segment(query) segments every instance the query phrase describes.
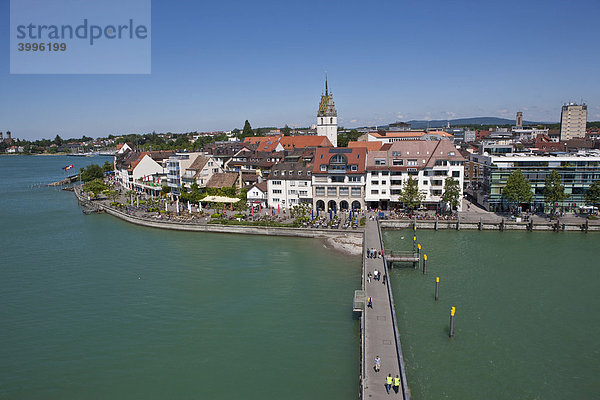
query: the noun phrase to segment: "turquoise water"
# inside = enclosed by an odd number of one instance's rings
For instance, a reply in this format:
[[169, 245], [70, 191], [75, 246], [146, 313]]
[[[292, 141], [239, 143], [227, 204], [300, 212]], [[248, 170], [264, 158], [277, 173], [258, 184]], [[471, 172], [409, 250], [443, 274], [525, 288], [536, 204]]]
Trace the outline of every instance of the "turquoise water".
[[[48, 399], [115, 398], [140, 399], [184, 398], [307, 399], [317, 398], [344, 399], [358, 397], [358, 324], [351, 314], [352, 294], [360, 285], [360, 260], [326, 250], [319, 240], [174, 232], [137, 227], [106, 215], [83, 215], [71, 193], [38, 185], [62, 178], [61, 166], [104, 162], [105, 158], [30, 157], [0, 157], [0, 209], [2, 262], [0, 266], [0, 359], [0, 398]], [[521, 232], [418, 231], [419, 240], [429, 257], [428, 276], [406, 267], [393, 270], [391, 274], [412, 399], [586, 399], [598, 397], [600, 308], [597, 234]], [[385, 232], [387, 247], [409, 249], [410, 232]], [[457, 306], [455, 338], [448, 339], [449, 307]], [[441, 278], [440, 301], [433, 301], [435, 275]]]
[[91, 162], [102, 164], [105, 158], [25, 157], [0, 157], [0, 208], [2, 255], [0, 274], [0, 318], [1, 398], [85, 399], [104, 398], [151, 399], [177, 398], [246, 399], [284, 398], [293, 399], [321, 398], [336, 399], [356, 398], [358, 387], [358, 325], [351, 312], [353, 290], [360, 287], [360, 260], [328, 251], [319, 240], [176, 232], [150, 229], [128, 224], [108, 215], [83, 215], [72, 193], [36, 185], [62, 178], [61, 167], [73, 163], [77, 168]]
[[[600, 272], [598, 259], [600, 235], [591, 233], [481, 232], [480, 231], [418, 231], [418, 239], [429, 258], [427, 276], [410, 268], [396, 268], [391, 274], [410, 391], [413, 399], [585, 399], [598, 398], [600, 391], [600, 349], [598, 345], [600, 334], [600, 298], [598, 291]], [[384, 232], [386, 247], [408, 249], [413, 245], [411, 231]], [[456, 306], [455, 338], [448, 339], [450, 306]], [[434, 302], [435, 276], [440, 276], [440, 301]]]

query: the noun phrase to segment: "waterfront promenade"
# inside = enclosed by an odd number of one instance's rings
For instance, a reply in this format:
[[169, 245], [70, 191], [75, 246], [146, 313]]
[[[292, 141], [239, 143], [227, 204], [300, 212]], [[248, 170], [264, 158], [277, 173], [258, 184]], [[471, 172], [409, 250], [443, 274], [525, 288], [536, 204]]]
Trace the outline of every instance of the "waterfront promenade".
[[[366, 224], [364, 245], [363, 266], [363, 288], [367, 299], [372, 298], [372, 307], [365, 307], [364, 318], [363, 340], [364, 346], [363, 368], [364, 372], [363, 381], [363, 399], [385, 399], [390, 397], [408, 399], [407, 387], [400, 343], [396, 323], [389, 279], [384, 279], [383, 275], [388, 273], [384, 257], [372, 258], [367, 257], [368, 249], [374, 249], [379, 252], [383, 252], [381, 234], [378, 221], [369, 219]], [[397, 395], [392, 387], [388, 395], [385, 386], [387, 374], [391, 374], [394, 379], [397, 375], [401, 377], [401, 382]], [[368, 278], [369, 273], [373, 274], [374, 270], [378, 270], [381, 276], [380, 280], [372, 279], [369, 283]], [[381, 360], [381, 371], [375, 372], [374, 361], [378, 355]]]

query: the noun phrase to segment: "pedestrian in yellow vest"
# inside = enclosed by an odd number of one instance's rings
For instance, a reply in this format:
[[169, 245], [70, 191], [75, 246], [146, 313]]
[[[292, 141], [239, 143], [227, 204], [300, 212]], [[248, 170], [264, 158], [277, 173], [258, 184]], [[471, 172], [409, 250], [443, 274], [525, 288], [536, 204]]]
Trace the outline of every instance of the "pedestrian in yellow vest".
[[392, 378], [391, 374], [388, 374], [387, 378], [386, 376], [386, 383], [385, 385], [388, 395], [391, 388], [393, 382], [393, 378]]
[[394, 379], [394, 390], [396, 394], [399, 392], [400, 380], [399, 376], [397, 374], [396, 377]]

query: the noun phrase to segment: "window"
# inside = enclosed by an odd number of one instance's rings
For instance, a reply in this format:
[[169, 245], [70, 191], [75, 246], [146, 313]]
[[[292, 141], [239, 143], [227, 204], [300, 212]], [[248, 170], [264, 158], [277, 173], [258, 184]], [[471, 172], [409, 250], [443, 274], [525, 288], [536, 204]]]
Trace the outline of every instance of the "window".
[[387, 176], [389, 175], [389, 171], [382, 171], [381, 174], [383, 176]]
[[277, 198], [273, 198], [273, 202], [279, 203], [277, 202], [281, 201]]
[[460, 176], [460, 171], [452, 171], [452, 177], [454, 177], [459, 178]]
[[323, 187], [315, 187], [315, 192], [317, 196], [324, 196], [325, 194], [325, 188]]
[[336, 196], [337, 194], [337, 188], [335, 187], [327, 187], [327, 195], [330, 196]]
[[308, 171], [307, 174], [307, 176], [311, 176], [311, 171]]
[[380, 194], [379, 193], [379, 191], [375, 189], [373, 190], [371, 190], [371, 194], [374, 195]]
[[300, 190], [299, 193], [300, 196], [307, 196], [308, 192], [305, 190]]
[[339, 183], [343, 183], [345, 180], [345, 176], [331, 176], [331, 182]]
[[382, 186], [383, 185], [387, 185], [387, 181], [381, 181]]
[[274, 189], [273, 192], [273, 194], [281, 194], [282, 192], [282, 190], [280, 189]]
[[321, 171], [323, 172], [327, 170], [327, 166], [324, 164], [323, 163], [320, 167], [320, 171]]
[[371, 184], [374, 185], [379, 185], [379, 181], [373, 181], [372, 179]]
[[398, 186], [402, 185], [402, 181], [400, 180], [391, 180], [391, 185], [394, 186]]
[[339, 190], [339, 195], [342, 196], [348, 196], [349, 194], [349, 188], [347, 187], [340, 187]]
[[273, 183], [271, 184], [276, 185], [281, 185], [282, 181], [275, 180], [271, 182]]
[[359, 176], [348, 176], [348, 182], [361, 182], [361, 177]]
[[347, 164], [347, 159], [344, 155], [340, 154], [337, 154], [330, 158], [330, 164]]
[[278, 172], [280, 171], [275, 170], [274, 172], [274, 176], [278, 176]]
[[399, 151], [392, 151], [392, 157], [401, 157], [401, 152]]
[[418, 160], [416, 159], [410, 159], [408, 160], [407, 161], [407, 165], [410, 166], [418, 166]]
[[382, 165], [386, 165], [386, 160], [381, 158], [379, 159], [376, 158], [375, 161], [375, 165], [378, 166]]
[[288, 193], [290, 195], [296, 195], [296, 190], [289, 190]]
[[351, 170], [353, 171], [357, 171], [357, 165], [351, 165]]
[[293, 176], [293, 172], [291, 169], [289, 172], [289, 176]]
[[360, 197], [362, 194], [361, 188], [359, 187], [352, 187], [351, 190], [351, 195], [354, 197]]
[[295, 181], [290, 181], [289, 184], [291, 186], [295, 186]]
[[386, 189], [382, 189], [381, 194], [386, 194], [387, 193]]

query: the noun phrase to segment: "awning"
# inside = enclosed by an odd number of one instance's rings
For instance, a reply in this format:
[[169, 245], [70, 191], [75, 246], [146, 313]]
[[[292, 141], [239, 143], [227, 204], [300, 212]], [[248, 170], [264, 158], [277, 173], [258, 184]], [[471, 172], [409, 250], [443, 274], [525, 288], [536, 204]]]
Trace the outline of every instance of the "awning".
[[200, 200], [203, 202], [207, 202], [226, 203], [235, 203], [241, 200], [238, 198], [234, 198], [222, 196], [208, 196]]

